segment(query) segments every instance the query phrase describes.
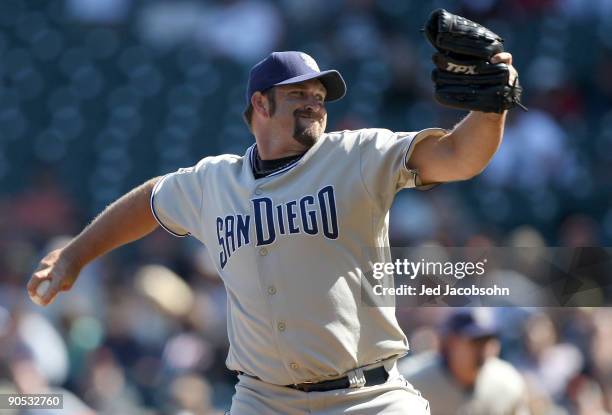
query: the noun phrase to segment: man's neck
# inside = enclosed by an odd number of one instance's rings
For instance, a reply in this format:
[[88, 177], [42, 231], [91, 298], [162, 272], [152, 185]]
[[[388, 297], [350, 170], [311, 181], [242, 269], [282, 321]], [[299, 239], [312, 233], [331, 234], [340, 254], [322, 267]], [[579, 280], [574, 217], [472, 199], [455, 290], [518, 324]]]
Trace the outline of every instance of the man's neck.
[[255, 136], [256, 140], [259, 157], [263, 160], [274, 160], [293, 156], [305, 153], [308, 149], [304, 146], [292, 138], [276, 138], [272, 136], [262, 137]]

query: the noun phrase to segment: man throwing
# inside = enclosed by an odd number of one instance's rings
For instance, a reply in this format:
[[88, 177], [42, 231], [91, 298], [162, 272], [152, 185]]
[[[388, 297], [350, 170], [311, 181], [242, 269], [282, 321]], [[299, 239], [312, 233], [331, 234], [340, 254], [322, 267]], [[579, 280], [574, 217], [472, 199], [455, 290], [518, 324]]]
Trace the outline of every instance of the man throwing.
[[[326, 103], [344, 97], [346, 90], [345, 82], [336, 70], [320, 71], [314, 59], [301, 52], [274, 52], [252, 68], [247, 86], [245, 118], [256, 141], [242, 156], [226, 155], [204, 158], [194, 166], [145, 182], [112, 204], [64, 248], [50, 253], [44, 258], [28, 285], [29, 294], [35, 298], [40, 282], [49, 281], [51, 286], [38, 299], [44, 305], [51, 303], [59, 292], [70, 290], [85, 264], [113, 249], [147, 235], [159, 225], [176, 236], [193, 236], [207, 246], [228, 293], [228, 336], [231, 343], [226, 366], [239, 374], [231, 409], [231, 415], [378, 414], [429, 414], [429, 404], [398, 372], [395, 361], [408, 352], [407, 339], [397, 323], [393, 307], [370, 307], [360, 304], [361, 279], [371, 263], [389, 260], [388, 212], [398, 190], [472, 178], [483, 170], [501, 143], [505, 117], [505, 107], [497, 113], [473, 111], [451, 131], [433, 128], [417, 132], [394, 132], [383, 129], [368, 129], [325, 133], [327, 121]], [[516, 75], [509, 52], [491, 55], [491, 65], [502, 63], [507, 75], [502, 85], [514, 85]]]

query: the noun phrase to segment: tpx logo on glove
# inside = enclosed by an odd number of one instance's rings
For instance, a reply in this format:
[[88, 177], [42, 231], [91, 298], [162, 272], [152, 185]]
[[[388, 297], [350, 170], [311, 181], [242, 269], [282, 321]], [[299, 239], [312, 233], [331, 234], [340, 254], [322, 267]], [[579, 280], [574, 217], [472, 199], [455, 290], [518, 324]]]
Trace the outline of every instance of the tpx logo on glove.
[[447, 71], [454, 73], [462, 73], [470, 75], [475, 75], [478, 73], [474, 70], [476, 69], [476, 65], [458, 65], [451, 62], [447, 62], [446, 72]]

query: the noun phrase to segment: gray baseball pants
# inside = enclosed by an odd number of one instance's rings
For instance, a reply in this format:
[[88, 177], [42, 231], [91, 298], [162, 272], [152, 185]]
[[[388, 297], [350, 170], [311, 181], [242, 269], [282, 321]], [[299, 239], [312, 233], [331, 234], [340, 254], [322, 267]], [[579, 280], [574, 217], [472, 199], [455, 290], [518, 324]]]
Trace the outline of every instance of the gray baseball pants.
[[248, 376], [240, 375], [235, 394], [232, 401], [231, 415], [381, 415], [430, 415], [429, 404], [414, 387], [399, 374], [394, 362], [392, 367], [388, 368], [389, 378], [384, 384], [359, 388], [334, 390], [325, 392], [304, 392], [290, 388], [270, 384]]

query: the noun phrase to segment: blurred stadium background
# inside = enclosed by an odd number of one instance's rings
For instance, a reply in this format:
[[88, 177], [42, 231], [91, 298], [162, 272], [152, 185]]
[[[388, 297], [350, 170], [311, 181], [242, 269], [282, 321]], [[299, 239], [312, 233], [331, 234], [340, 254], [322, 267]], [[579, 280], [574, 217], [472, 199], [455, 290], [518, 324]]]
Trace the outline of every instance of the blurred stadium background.
[[[450, 128], [463, 114], [438, 107], [432, 99], [430, 48], [419, 31], [432, 8], [443, 7], [491, 27], [502, 35], [520, 73], [529, 112], [511, 112], [503, 146], [486, 172], [472, 181], [442, 186], [428, 192], [400, 192], [392, 211], [391, 237], [395, 245], [416, 245], [428, 241], [450, 246], [609, 246], [612, 241], [611, 172], [612, 159], [612, 0], [475, 0], [453, 1], [368, 0], [237, 0], [215, 1], [175, 0], [1, 0], [0, 7], [0, 392], [28, 392], [45, 383], [66, 393], [66, 413], [87, 413], [80, 401], [103, 414], [214, 413], [228, 408], [236, 377], [226, 370], [225, 292], [201, 246], [191, 239], [177, 240], [159, 231], [88, 266], [73, 291], [46, 309], [36, 308], [26, 297], [25, 284], [37, 261], [54, 246], [64, 243], [112, 200], [147, 179], [194, 163], [204, 156], [226, 152], [242, 154], [252, 140], [241, 119], [248, 68], [273, 50], [304, 50], [316, 58], [322, 68], [339, 68], [350, 86], [347, 98], [329, 106], [330, 130], [377, 126], [405, 132], [435, 126]], [[612, 412], [612, 309], [547, 309], [501, 308], [494, 311], [503, 328], [502, 355], [519, 368], [529, 383], [532, 413], [596, 415]], [[397, 311], [416, 353], [437, 348], [436, 325], [448, 311], [439, 307]]]

